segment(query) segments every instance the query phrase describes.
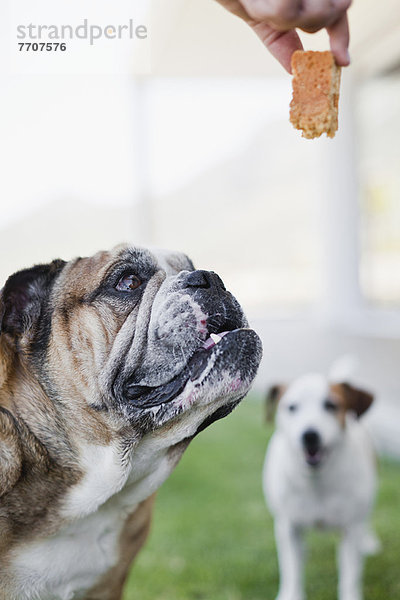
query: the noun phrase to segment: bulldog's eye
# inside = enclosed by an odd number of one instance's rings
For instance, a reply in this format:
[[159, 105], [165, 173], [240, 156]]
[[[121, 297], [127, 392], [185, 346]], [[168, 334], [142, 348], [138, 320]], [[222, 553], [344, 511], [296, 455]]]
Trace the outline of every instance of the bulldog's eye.
[[296, 404], [291, 404], [287, 406], [288, 410], [288, 411], [294, 413], [297, 409], [298, 408]]
[[336, 412], [338, 409], [338, 405], [330, 399], [329, 398], [324, 401], [324, 409], [330, 412]]
[[128, 292], [133, 291], [139, 287], [142, 283], [140, 279], [136, 275], [132, 274], [127, 274], [120, 278], [120, 279], [115, 287], [116, 290], [119, 291]]

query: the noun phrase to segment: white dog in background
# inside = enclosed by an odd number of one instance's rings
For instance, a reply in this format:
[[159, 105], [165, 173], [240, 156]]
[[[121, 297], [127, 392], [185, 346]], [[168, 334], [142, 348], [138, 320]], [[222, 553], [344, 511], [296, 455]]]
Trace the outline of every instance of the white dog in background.
[[313, 527], [338, 529], [343, 533], [338, 554], [339, 577], [338, 596], [340, 600], [362, 600], [362, 586], [363, 555], [378, 551], [379, 543], [369, 529], [368, 519], [374, 502], [376, 483], [376, 467], [373, 449], [368, 436], [358, 419], [371, 405], [373, 398], [371, 394], [345, 383], [331, 384], [322, 375], [313, 374], [302, 377], [287, 387], [277, 385], [270, 390], [269, 401], [277, 403], [276, 429], [268, 447], [263, 474], [263, 487], [267, 503], [274, 518], [280, 575], [280, 588], [277, 600], [304, 600], [302, 538], [304, 530]]

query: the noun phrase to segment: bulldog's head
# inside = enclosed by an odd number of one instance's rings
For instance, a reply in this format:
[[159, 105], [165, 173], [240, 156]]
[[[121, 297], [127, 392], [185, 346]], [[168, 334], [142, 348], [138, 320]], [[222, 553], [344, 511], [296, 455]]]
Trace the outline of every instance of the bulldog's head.
[[33, 374], [48, 397], [70, 411], [79, 405], [115, 423], [133, 426], [139, 436], [158, 429], [190, 412], [198, 413], [196, 432], [229, 412], [247, 392], [257, 370], [261, 356], [261, 343], [255, 332], [248, 328], [242, 309], [216, 273], [196, 269], [185, 255], [120, 246], [109, 252], [101, 252], [90, 258], [79, 258], [67, 263], [59, 260], [19, 272], [9, 278], [1, 294], [0, 309], [2, 337]]

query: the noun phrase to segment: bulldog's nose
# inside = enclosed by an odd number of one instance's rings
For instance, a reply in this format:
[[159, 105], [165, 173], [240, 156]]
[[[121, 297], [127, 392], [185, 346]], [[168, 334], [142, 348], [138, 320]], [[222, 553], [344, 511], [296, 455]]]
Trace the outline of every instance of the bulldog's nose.
[[215, 272], [202, 270], [196, 270], [188, 274], [186, 281], [186, 287], [202, 288], [206, 288], [205, 289], [214, 287], [220, 290], [225, 291], [225, 287], [221, 279]]
[[320, 447], [321, 443], [321, 439], [319, 433], [315, 430], [310, 428], [303, 433], [302, 437], [303, 445], [309, 450], [316, 450]]

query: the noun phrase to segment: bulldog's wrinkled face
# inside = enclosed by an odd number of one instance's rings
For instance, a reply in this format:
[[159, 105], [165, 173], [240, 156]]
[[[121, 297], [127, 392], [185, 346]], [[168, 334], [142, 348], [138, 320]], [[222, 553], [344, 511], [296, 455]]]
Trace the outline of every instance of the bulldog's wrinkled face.
[[94, 410], [135, 425], [142, 433], [156, 429], [197, 405], [211, 405], [202, 427], [229, 412], [246, 393], [255, 375], [261, 356], [261, 344], [257, 335], [250, 329], [238, 303], [214, 272], [196, 270], [185, 255], [122, 246], [107, 252], [65, 263], [60, 261], [21, 272], [10, 278], [3, 291], [3, 331], [18, 339], [20, 347], [27, 349], [42, 386], [54, 401], [68, 403], [78, 399]]

